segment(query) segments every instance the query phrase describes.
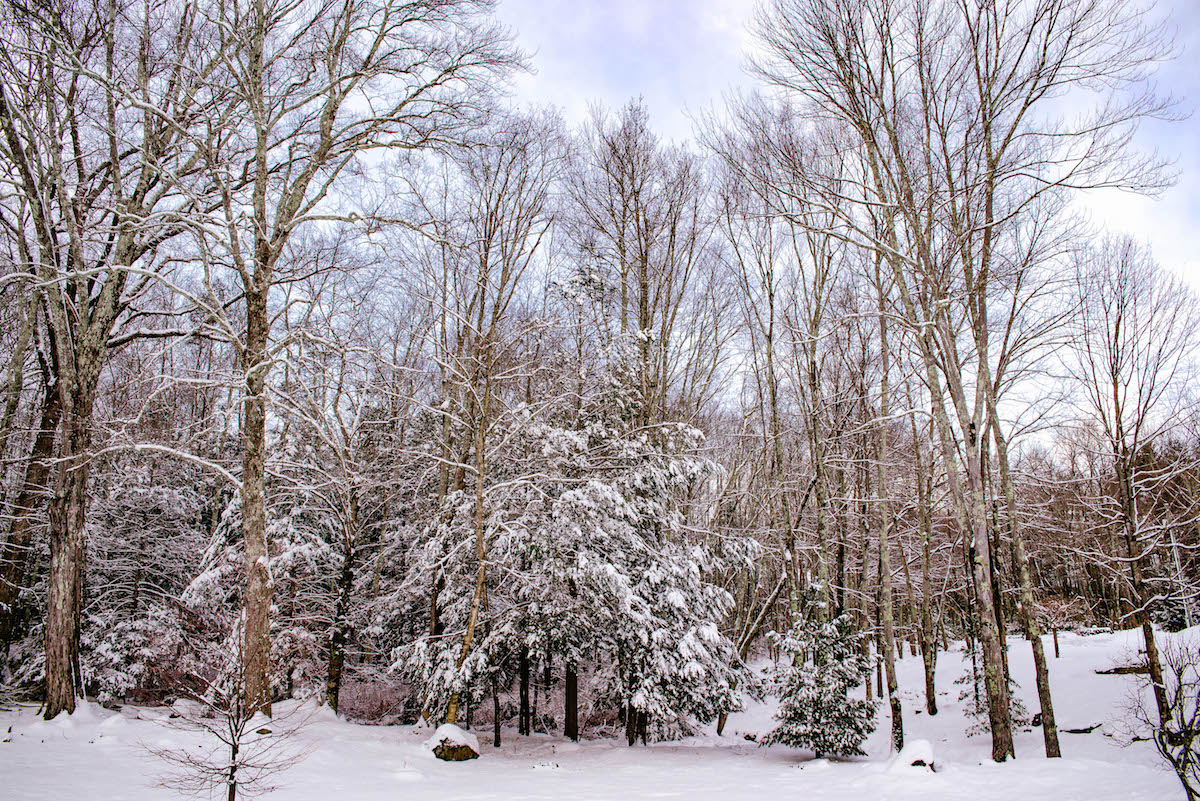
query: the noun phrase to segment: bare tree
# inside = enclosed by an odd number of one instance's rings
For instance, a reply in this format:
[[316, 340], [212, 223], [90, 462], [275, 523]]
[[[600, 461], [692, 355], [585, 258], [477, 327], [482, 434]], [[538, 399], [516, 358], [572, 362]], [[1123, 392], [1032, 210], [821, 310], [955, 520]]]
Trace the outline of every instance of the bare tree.
[[[116, 332], [122, 324], [137, 317], [131, 309], [162, 265], [162, 248], [182, 230], [181, 221], [197, 208], [198, 196], [181, 193], [169, 176], [187, 176], [196, 166], [185, 136], [200, 106], [196, 65], [184, 52], [194, 27], [189, 11], [164, 3], [147, 3], [133, 15], [115, 1], [97, 4], [5, 5], [2, 22], [7, 43], [0, 94], [1, 154], [10, 167], [16, 202], [8, 207], [10, 228], [44, 310], [48, 341], [48, 387], [40, 430], [10, 538], [16, 548], [27, 542], [32, 494], [45, 481], [46, 445], [58, 425], [58, 460], [50, 506], [51, 563], [46, 625], [46, 716], [73, 709], [80, 687], [78, 661], [79, 621], [83, 594], [85, 522], [93, 411], [97, 386], [109, 349], [139, 334], [172, 335], [173, 330]], [[169, 124], [146, 110], [150, 107], [174, 109], [179, 121]]]
[[277, 775], [296, 765], [308, 755], [308, 749], [298, 739], [307, 719], [302, 706], [272, 720], [249, 706], [241, 679], [241, 660], [234, 646], [226, 674], [208, 682], [200, 680], [205, 691], [175, 704], [178, 711], [162, 723], [172, 728], [201, 734], [206, 741], [194, 748], [184, 747], [146, 746], [149, 752], [172, 767], [160, 781], [160, 786], [197, 798], [211, 798], [214, 790], [224, 789], [226, 801], [235, 801], [239, 797], [252, 797], [277, 789], [271, 782]]
[[[1196, 671], [1200, 661], [1200, 648], [1195, 641], [1175, 640], [1165, 645], [1161, 652], [1162, 664], [1156, 679], [1152, 674], [1148, 682], [1139, 682], [1139, 686], [1132, 690], [1128, 709], [1131, 740], [1149, 738], [1153, 741], [1160, 756], [1174, 770], [1182, 785], [1188, 801], [1200, 798], [1200, 674]], [[1148, 708], [1143, 695], [1147, 683], [1155, 700], [1153, 708]]]
[[[689, 408], [712, 394], [712, 372], [679, 363], [685, 346], [698, 344], [688, 331], [689, 293], [694, 297], [702, 280], [712, 281], [715, 261], [711, 246], [714, 222], [706, 203], [707, 185], [700, 158], [683, 147], [661, 145], [650, 127], [648, 110], [639, 102], [630, 102], [613, 118], [597, 106], [594, 110], [565, 182], [570, 204], [564, 218], [566, 231], [583, 263], [616, 288], [613, 310], [619, 333], [635, 340], [639, 355], [639, 384], [643, 400], [643, 425], [664, 420], [673, 401]], [[722, 331], [712, 330], [712, 345], [722, 342]], [[685, 390], [694, 397], [678, 397]]]
[[250, 707], [270, 710], [271, 692], [268, 679], [270, 609], [273, 589], [268, 563], [265, 491], [268, 379], [275, 356], [271, 341], [272, 293], [288, 268], [284, 255], [290, 238], [304, 224], [317, 220], [350, 222], [368, 217], [372, 211], [330, 206], [344, 176], [365, 168], [359, 158], [369, 151], [426, 148], [455, 138], [469, 119], [483, 109], [491, 81], [501, 79], [518, 61], [505, 32], [487, 20], [488, 0], [437, 0], [419, 3], [383, 0], [308, 3], [301, 0], [258, 0], [245, 4], [210, 3], [200, 7], [207, 44], [221, 65], [205, 80], [221, 104], [206, 135], [193, 141], [203, 163], [204, 179], [219, 197], [197, 239], [210, 297], [221, 269], [232, 270], [242, 289], [244, 328], [220, 312], [220, 326], [237, 349], [244, 376], [243, 453], [241, 483], [246, 579], [243, 601], [247, 696]]
[[1182, 283], [1162, 271], [1145, 250], [1130, 240], [1108, 239], [1097, 248], [1081, 251], [1076, 263], [1079, 315], [1069, 365], [1086, 401], [1081, 409], [1095, 425], [1106, 451], [1097, 455], [1112, 465], [1105, 506], [1101, 507], [1099, 525], [1113, 530], [1123, 543], [1122, 561], [1127, 564], [1131, 603], [1127, 611], [1141, 628], [1157, 706], [1164, 724], [1171, 716], [1149, 609], [1155, 596], [1147, 580], [1147, 557], [1162, 546], [1165, 532], [1148, 516], [1149, 495], [1166, 477], [1165, 472], [1145, 459], [1145, 449], [1197, 413], [1183, 387], [1194, 375], [1200, 308], [1196, 296]]
[[[1072, 188], [1107, 186], [1152, 190], [1162, 187], [1161, 163], [1128, 153], [1128, 135], [1139, 119], [1166, 113], [1168, 105], [1137, 89], [1148, 66], [1165, 50], [1162, 34], [1118, 3], [1083, 3], [1061, 0], [1035, 5], [911, 0], [883, 3], [860, 0], [779, 0], [762, 8], [755, 29], [766, 50], [754, 65], [764, 80], [803, 99], [803, 112], [840, 126], [841, 151], [858, 162], [854, 211], [843, 218], [856, 243], [879, 254], [895, 287], [896, 316], [922, 361], [952, 499], [961, 527], [971, 533], [976, 611], [980, 617], [994, 758], [1000, 762], [1013, 753], [1002, 637], [993, 593], [994, 571], [988, 528], [985, 468], [996, 403], [985, 403], [997, 373], [988, 297], [1001, 256], [996, 241], [1002, 230], [1045, 198]], [[1112, 87], [1076, 122], [1048, 122], [1039, 112], [1057, 93], [1097, 85]], [[1058, 749], [1047, 731], [1047, 753]]]

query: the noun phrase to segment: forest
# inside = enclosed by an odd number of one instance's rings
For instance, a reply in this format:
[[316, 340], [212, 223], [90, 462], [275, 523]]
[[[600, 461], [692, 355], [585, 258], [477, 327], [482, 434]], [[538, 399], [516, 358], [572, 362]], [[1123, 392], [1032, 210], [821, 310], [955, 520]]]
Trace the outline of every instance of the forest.
[[[150, 705], [220, 696], [238, 710], [267, 713], [286, 699], [312, 699], [348, 720], [386, 724], [454, 723], [501, 738], [502, 728], [648, 744], [724, 723], [763, 688], [750, 663], [765, 654], [839, 665], [900, 751], [906, 718], [936, 714], [938, 656], [965, 641], [992, 760], [1014, 757], [1014, 733], [1036, 716], [1048, 758], [1061, 753], [1050, 678], [1060, 630], [1135, 630], [1163, 726], [1177, 706], [1154, 634], [1200, 624], [1200, 307], [1194, 286], [1154, 260], [1149, 243], [1101, 231], [1081, 212], [1080, 198], [1103, 188], [1153, 196], [1180, 179], [1170, 157], [1133, 146], [1139, 123], [1180, 117], [1177, 101], [1154, 88], [1154, 68], [1177, 51], [1169, 29], [1132, 4], [1107, 0], [765, 0], [755, 11], [747, 69], [757, 84], [697, 116], [690, 141], [662, 140], [643, 101], [593, 109], [582, 125], [513, 99], [512, 80], [537, 62], [495, 18], [493, 0], [2, 0], [0, 25], [0, 700], [38, 703], [46, 721], [85, 702]], [[1037, 708], [1015, 700], [1008, 659], [1020, 648], [1034, 660]], [[897, 662], [920, 659], [924, 686], [899, 687]]]

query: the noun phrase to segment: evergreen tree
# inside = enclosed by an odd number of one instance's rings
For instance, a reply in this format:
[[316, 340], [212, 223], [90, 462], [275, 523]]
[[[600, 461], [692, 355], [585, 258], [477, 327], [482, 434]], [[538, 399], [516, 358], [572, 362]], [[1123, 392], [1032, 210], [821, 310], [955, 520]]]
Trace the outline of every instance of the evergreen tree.
[[[578, 409], [565, 402], [509, 415], [495, 427], [503, 458], [493, 458], [484, 524], [490, 570], [481, 632], [463, 657], [460, 640], [430, 631], [409, 647], [396, 649], [396, 665], [422, 687], [429, 710], [441, 710], [452, 695], [483, 691], [521, 651], [550, 657], [588, 680], [587, 694], [601, 706], [621, 711], [628, 741], [693, 732], [697, 723], [741, 707], [735, 688], [740, 666], [735, 647], [719, 629], [734, 603], [729, 593], [711, 579], [733, 564], [749, 564], [747, 549], [712, 542], [685, 527], [685, 502], [691, 494], [699, 495], [718, 467], [697, 454], [703, 434], [689, 426], [675, 423], [635, 424], [640, 408], [628, 363], [633, 348], [624, 340], [605, 352], [605, 368], [581, 394]], [[447, 631], [461, 631], [467, 624], [473, 575], [477, 569], [474, 550], [462, 547], [473, 523], [473, 494], [469, 489], [448, 493], [438, 522], [423, 532], [406, 558], [411, 567], [406, 587], [422, 593], [435, 570], [446, 579], [438, 595], [438, 619]]]
[[818, 623], [802, 620], [784, 635], [773, 635], [786, 657], [776, 676], [776, 686], [781, 702], [775, 717], [780, 723], [761, 743], [765, 745], [776, 743], [813, 750], [818, 755], [866, 755], [860, 746], [876, 725], [876, 708], [872, 701], [847, 697], [850, 690], [869, 678], [872, 661], [861, 652], [862, 632], [856, 631], [851, 616], [844, 614], [828, 622]]

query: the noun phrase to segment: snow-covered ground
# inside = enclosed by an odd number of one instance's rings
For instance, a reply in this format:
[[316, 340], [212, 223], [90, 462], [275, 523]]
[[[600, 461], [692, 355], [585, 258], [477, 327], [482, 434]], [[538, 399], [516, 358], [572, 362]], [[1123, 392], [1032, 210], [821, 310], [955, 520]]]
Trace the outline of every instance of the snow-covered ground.
[[[1087, 636], [1061, 634], [1062, 659], [1055, 659], [1047, 637], [1056, 712], [1062, 729], [1105, 724], [1089, 734], [1061, 734], [1064, 759], [1044, 759], [1040, 728], [1018, 733], [1016, 760], [998, 765], [989, 761], [990, 745], [986, 734], [968, 738], [956, 679], [964, 673], [961, 650], [941, 655], [938, 672], [939, 715], [921, 715], [921, 660], [909, 657], [898, 663], [907, 738], [931, 741], [938, 772], [890, 764], [886, 706], [881, 708], [880, 725], [867, 744], [868, 758], [849, 761], [813, 760], [811, 754], [781, 747], [759, 748], [742, 736], [771, 728], [771, 709], [761, 704], [731, 718], [722, 739], [712, 735], [633, 749], [615, 741], [586, 741], [576, 744], [545, 736], [523, 738], [507, 731], [502, 749], [492, 749], [490, 733], [480, 732], [482, 758], [462, 763], [442, 763], [424, 748], [429, 729], [353, 725], [318, 710], [300, 736], [312, 746], [310, 756], [273, 780], [280, 788], [268, 797], [280, 801], [330, 801], [496, 799], [670, 799], [737, 801], [785, 798], [822, 800], [963, 799], [970, 801], [1171, 801], [1185, 797], [1174, 774], [1162, 769], [1152, 746], [1143, 742], [1123, 748], [1114, 737], [1136, 678], [1122, 675], [1097, 675], [1095, 671], [1134, 660], [1137, 648], [1137, 631]], [[0, 798], [74, 801], [78, 799], [170, 799], [177, 794], [155, 785], [166, 766], [147, 752], [147, 746], [197, 748], [200, 736], [155, 724], [167, 711], [127, 708], [117, 714], [89, 704], [71, 717], [42, 722], [31, 706], [0, 713], [0, 779]], [[1030, 649], [1016, 637], [1010, 641], [1010, 665], [1027, 709], [1037, 711]]]

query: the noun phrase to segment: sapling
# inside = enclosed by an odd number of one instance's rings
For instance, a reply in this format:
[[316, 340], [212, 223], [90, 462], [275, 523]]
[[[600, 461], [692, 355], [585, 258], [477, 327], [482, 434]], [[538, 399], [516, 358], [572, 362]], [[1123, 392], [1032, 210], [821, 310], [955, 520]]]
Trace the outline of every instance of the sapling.
[[238, 796], [251, 797], [278, 789], [269, 780], [304, 759], [311, 749], [299, 742], [297, 736], [310, 716], [300, 713], [302, 706], [270, 718], [246, 702], [243, 661], [236, 657], [217, 681], [199, 681], [206, 689], [174, 705], [174, 713], [161, 722], [170, 728], [202, 734], [204, 742], [199, 748], [183, 745], [171, 747], [146, 746], [151, 753], [168, 763], [172, 769], [160, 779], [159, 785], [188, 796], [209, 798], [219, 788], [225, 787], [227, 801], [236, 801]]
[[844, 614], [828, 622], [800, 621], [785, 635], [774, 634], [773, 638], [783, 652], [785, 665], [780, 667], [776, 679], [781, 705], [776, 715], [779, 725], [762, 740], [763, 745], [776, 743], [813, 750], [818, 757], [829, 754], [844, 755], [864, 755], [861, 744], [876, 726], [876, 706], [872, 701], [849, 697], [849, 691], [868, 680], [873, 662], [862, 654], [861, 643], [862, 633], [856, 630], [851, 616]]
[[1162, 714], [1158, 706], [1147, 703], [1147, 696], [1154, 697], [1149, 674], [1142, 674], [1130, 708], [1134, 730], [1128, 738], [1130, 742], [1144, 738], [1147, 731], [1163, 760], [1167, 762], [1179, 778], [1189, 801], [1200, 799], [1200, 640], [1172, 640], [1165, 643], [1160, 652], [1163, 662], [1163, 695], [1166, 701], [1166, 715]]

